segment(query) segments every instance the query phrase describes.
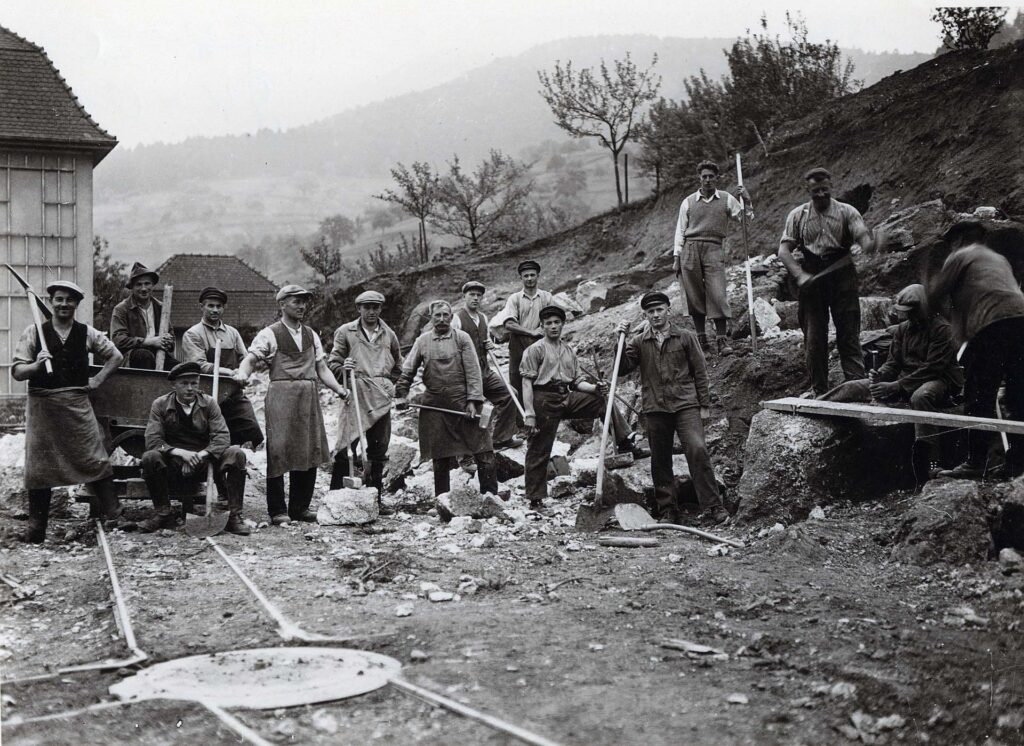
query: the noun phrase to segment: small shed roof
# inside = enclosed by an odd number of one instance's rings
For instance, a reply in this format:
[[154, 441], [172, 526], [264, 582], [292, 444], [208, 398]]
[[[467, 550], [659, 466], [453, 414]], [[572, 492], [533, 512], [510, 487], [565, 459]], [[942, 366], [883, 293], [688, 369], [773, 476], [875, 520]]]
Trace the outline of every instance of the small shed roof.
[[91, 118], [42, 48], [0, 25], [0, 142], [47, 149], [58, 147], [84, 148], [92, 152], [94, 164], [98, 162], [117, 145], [117, 139], [103, 129]]
[[204, 287], [215, 286], [226, 292], [228, 299], [224, 316], [224, 322], [237, 327], [262, 327], [275, 320], [279, 308], [275, 298], [279, 287], [261, 273], [234, 255], [176, 254], [164, 262], [157, 271], [160, 276], [157, 298], [165, 284], [173, 285], [171, 325], [177, 329], [190, 327], [200, 320], [199, 293]]

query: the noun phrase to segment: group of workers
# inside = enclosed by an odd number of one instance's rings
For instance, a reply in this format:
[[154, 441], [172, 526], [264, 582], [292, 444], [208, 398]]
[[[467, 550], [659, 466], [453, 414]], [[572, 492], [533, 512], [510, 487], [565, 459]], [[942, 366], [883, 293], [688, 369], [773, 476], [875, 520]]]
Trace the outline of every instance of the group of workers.
[[[249, 534], [241, 515], [246, 475], [244, 445], [257, 448], [265, 439], [243, 387], [257, 369], [269, 371], [270, 384], [265, 399], [267, 512], [273, 525], [316, 521], [311, 507], [318, 467], [331, 461], [319, 394], [321, 384], [342, 400], [330, 488], [340, 488], [353, 469], [356, 443], [365, 435], [361, 478], [381, 492], [391, 436], [391, 410], [418, 407], [420, 459], [432, 461], [435, 496], [448, 491], [453, 467], [476, 473], [481, 492], [498, 493], [494, 450], [521, 446], [518, 430], [527, 436], [524, 489], [531, 506], [539, 509], [547, 495], [548, 464], [560, 422], [603, 418], [607, 406], [608, 382], [585, 375], [571, 346], [561, 339], [567, 313], [539, 283], [541, 265], [528, 259], [517, 266], [522, 289], [511, 294], [495, 322], [509, 342], [508, 379], [497, 369], [491, 323], [479, 308], [487, 287], [474, 279], [462, 285], [463, 307], [456, 312], [446, 299], [429, 303], [429, 323], [403, 359], [397, 335], [380, 317], [387, 299], [371, 289], [354, 299], [358, 317], [336, 329], [329, 355], [316, 332], [304, 323], [312, 293], [292, 283], [276, 293], [281, 319], [258, 332], [249, 347], [222, 318], [229, 296], [212, 286], [200, 293], [201, 321], [184, 333], [178, 362], [171, 334], [160, 334], [162, 307], [153, 294], [158, 274], [136, 262], [126, 283], [132, 294], [113, 310], [109, 338], [74, 317], [85, 293], [71, 281], [54, 281], [47, 286], [54, 314], [42, 326], [45, 348], [34, 325], [25, 329], [14, 356], [13, 377], [29, 382], [25, 480], [31, 507], [26, 541], [44, 541], [52, 487], [86, 483], [93, 487], [92, 516], [115, 523], [121, 514], [110, 465], [88, 397], [120, 365], [153, 369], [162, 356], [172, 390], [152, 402], [141, 466], [156, 515], [133, 525], [144, 532], [177, 527], [183, 519], [170, 505], [171, 492], [184, 497], [210, 466], [229, 513], [227, 532]], [[804, 176], [811, 200], [788, 213], [778, 255], [796, 284], [811, 396], [843, 400], [907, 400], [913, 409], [940, 410], [964, 387], [967, 415], [993, 417], [999, 388], [1005, 384], [1007, 417], [1024, 421], [1024, 254], [1019, 235], [988, 231], [978, 223], [956, 223], [942, 239], [951, 254], [927, 285], [911, 285], [897, 295], [895, 308], [903, 320], [895, 330], [888, 362], [876, 371], [865, 369], [859, 338], [860, 308], [851, 247], [873, 248], [875, 240], [856, 208], [833, 198], [831, 174], [818, 167]], [[718, 166], [706, 161], [699, 165], [700, 189], [683, 200], [675, 233], [674, 266], [696, 334], [671, 320], [669, 295], [654, 290], [641, 297], [642, 326], [621, 322], [615, 332], [628, 336], [618, 373], [639, 372], [651, 474], [660, 517], [676, 524], [680, 519], [672, 462], [674, 438], [682, 444], [704, 521], [713, 525], [728, 520], [705, 443], [704, 424], [711, 412], [705, 321], [715, 324], [715, 353], [730, 354], [723, 241], [732, 221], [753, 218], [749, 195], [741, 185], [738, 199], [717, 189]], [[991, 433], [971, 430], [968, 462], [941, 474], [975, 478], [985, 474]], [[611, 424], [617, 451], [648, 455], [613, 401]], [[219, 403], [199, 390], [200, 374], [211, 373], [219, 359], [219, 373], [241, 384]], [[913, 457], [916, 471], [928, 471], [935, 458], [935, 430], [921, 426]], [[833, 320], [844, 384], [828, 389], [828, 317]], [[1020, 436], [1012, 436], [1004, 467], [1006, 477], [1024, 472], [1024, 448]], [[408, 395], [419, 374], [425, 391], [414, 404]], [[480, 427], [485, 403], [493, 408], [492, 426]], [[90, 378], [89, 353], [104, 365]], [[967, 345], [958, 362], [954, 341]]]

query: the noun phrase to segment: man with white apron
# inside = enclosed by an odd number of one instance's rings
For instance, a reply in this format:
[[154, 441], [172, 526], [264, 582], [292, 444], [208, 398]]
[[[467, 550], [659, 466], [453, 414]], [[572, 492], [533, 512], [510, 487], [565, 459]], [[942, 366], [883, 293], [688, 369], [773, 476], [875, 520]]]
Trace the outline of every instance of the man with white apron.
[[480, 492], [497, 494], [497, 480], [492, 442], [488, 430], [480, 427], [478, 418], [484, 399], [481, 373], [472, 340], [466, 332], [451, 329], [452, 309], [450, 303], [438, 300], [431, 304], [431, 329], [418, 337], [403, 364], [401, 377], [396, 387], [397, 409], [408, 408], [407, 396], [418, 371], [422, 365], [425, 390], [421, 403], [426, 406], [465, 412], [465, 415], [445, 413], [431, 409], [420, 409], [418, 422], [421, 460], [431, 459], [433, 463], [435, 496], [450, 490], [450, 470], [459, 456], [472, 455], [477, 466]]
[[[47, 285], [54, 317], [41, 325], [47, 349], [43, 350], [36, 325], [27, 326], [18, 342], [13, 359], [12, 375], [15, 380], [29, 382], [24, 480], [29, 499], [29, 525], [21, 540], [41, 544], [45, 538], [53, 487], [90, 483], [96, 496], [93, 513], [106, 520], [116, 520], [121, 511], [112, 480], [112, 467], [103, 444], [103, 436], [88, 397], [89, 392], [99, 387], [122, 362], [122, 355], [110, 340], [91, 326], [75, 321], [75, 312], [85, 293], [74, 282], [58, 280]], [[104, 361], [102, 370], [90, 378], [89, 353]], [[51, 362], [52, 373], [46, 371], [46, 360]]]
[[342, 325], [336, 330], [327, 364], [334, 376], [350, 388], [356, 386], [360, 417], [358, 418], [351, 398], [342, 401], [331, 482], [331, 490], [343, 487], [343, 478], [349, 474], [349, 449], [359, 438], [359, 418], [366, 434], [367, 453], [363, 455], [365, 480], [378, 490], [378, 498], [383, 489], [383, 477], [391, 435], [391, 409], [395, 386], [401, 372], [401, 355], [398, 335], [379, 317], [386, 298], [378, 291], [367, 290], [356, 297], [355, 304], [360, 318]]
[[[316, 513], [310, 509], [318, 466], [329, 461], [330, 455], [318, 393], [317, 380], [345, 399], [349, 392], [337, 382], [329, 369], [319, 336], [303, 323], [312, 293], [293, 283], [282, 288], [276, 295], [283, 318], [257, 334], [234, 376], [235, 380], [246, 384], [257, 363], [269, 369], [270, 384], [265, 400], [265, 415], [267, 430], [267, 500], [271, 523], [284, 526], [291, 521], [316, 522]], [[289, 498], [286, 505], [284, 490], [284, 474], [289, 473]]]

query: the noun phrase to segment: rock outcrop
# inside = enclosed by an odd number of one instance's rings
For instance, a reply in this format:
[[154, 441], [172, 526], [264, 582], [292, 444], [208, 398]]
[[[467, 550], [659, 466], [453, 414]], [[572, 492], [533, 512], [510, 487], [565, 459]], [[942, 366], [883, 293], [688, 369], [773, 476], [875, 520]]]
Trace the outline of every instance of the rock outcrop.
[[986, 560], [992, 552], [992, 543], [986, 507], [975, 482], [964, 480], [940, 480], [927, 483], [921, 494], [903, 516], [894, 536], [892, 558], [921, 565], [943, 562], [958, 564]]

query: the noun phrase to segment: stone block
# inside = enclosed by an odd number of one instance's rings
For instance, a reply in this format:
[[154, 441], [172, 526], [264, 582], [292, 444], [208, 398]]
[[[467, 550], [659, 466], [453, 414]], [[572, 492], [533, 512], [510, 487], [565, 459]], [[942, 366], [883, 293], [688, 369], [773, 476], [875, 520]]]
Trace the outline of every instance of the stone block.
[[594, 313], [606, 307], [606, 302], [608, 291], [607, 285], [594, 280], [585, 280], [577, 285], [576, 296], [576, 301], [586, 313]]
[[924, 565], [942, 561], [955, 564], [986, 560], [992, 551], [992, 540], [986, 507], [980, 495], [977, 483], [966, 480], [942, 480], [928, 481], [919, 497], [901, 518], [894, 537], [893, 559]]
[[323, 498], [317, 512], [317, 522], [321, 525], [359, 525], [373, 522], [378, 518], [379, 510], [377, 499], [377, 490], [370, 487], [359, 489], [341, 489], [328, 491]]

